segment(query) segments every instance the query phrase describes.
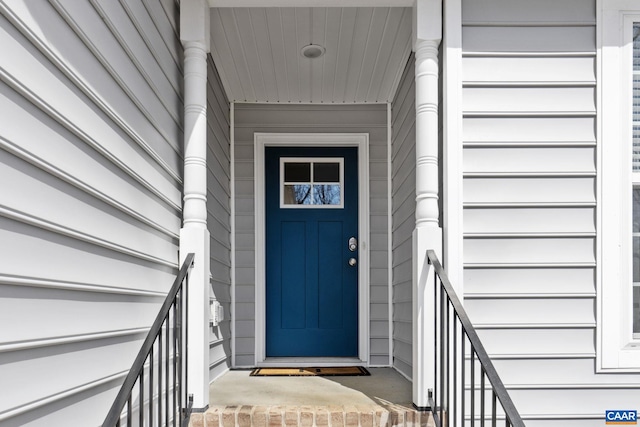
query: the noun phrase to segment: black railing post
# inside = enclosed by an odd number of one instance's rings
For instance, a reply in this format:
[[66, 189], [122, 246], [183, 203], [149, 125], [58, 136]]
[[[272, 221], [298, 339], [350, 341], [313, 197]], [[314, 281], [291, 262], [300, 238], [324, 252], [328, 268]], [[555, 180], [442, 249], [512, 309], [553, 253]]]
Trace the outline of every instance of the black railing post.
[[[188, 417], [190, 414], [190, 405], [188, 383], [188, 360], [189, 362], [188, 351], [189, 347], [188, 344], [188, 340], [189, 334], [185, 332], [184, 337], [183, 359], [184, 367], [184, 395], [185, 409], [182, 415], [184, 417]], [[184, 330], [187, 331], [188, 329], [188, 320], [189, 298], [189, 291], [188, 287], [185, 287], [184, 290], [185, 295], [184, 296], [185, 313], [184, 322], [185, 326]], [[189, 276], [189, 272], [187, 272], [187, 277]]]
[[[446, 397], [444, 394], [444, 342], [444, 308], [442, 288], [438, 287], [438, 280], [435, 278], [435, 283], [439, 290], [438, 307], [438, 316], [440, 320], [440, 335], [437, 337], [440, 356], [438, 363], [440, 374], [440, 381], [439, 385], [440, 389], [440, 403], [438, 407], [440, 411], [440, 419], [444, 421], [443, 414], [443, 407], [446, 401]], [[436, 278], [438, 277], [435, 273], [433, 276]]]
[[170, 410], [169, 402], [170, 380], [170, 330], [171, 332], [170, 323], [170, 312], [168, 312], [165, 322], [166, 322], [165, 329], [165, 370], [166, 378], [165, 385], [166, 383], [165, 398], [165, 426], [169, 427], [170, 416], [169, 418]]
[[139, 393], [139, 425], [142, 426], [144, 425], [144, 371], [143, 369], [139, 382], [140, 386]]
[[132, 417], [133, 419], [132, 410], [132, 399], [131, 395], [130, 395], [127, 401], [127, 427], [131, 427], [132, 425]]
[[162, 378], [163, 370], [163, 338], [162, 329], [160, 329], [158, 337], [158, 383], [157, 387], [158, 395], [158, 404], [157, 417], [159, 426], [162, 421], [162, 406], [163, 400], [162, 393], [163, 387], [162, 389], [163, 376]]
[[152, 345], [150, 350], [149, 357], [149, 406], [148, 411], [149, 425], [152, 426], [153, 424], [153, 405], [154, 375], [154, 346]]
[[183, 389], [182, 385], [184, 380], [183, 379], [182, 361], [183, 359], [183, 340], [182, 333], [183, 311], [182, 307], [183, 303], [183, 289], [181, 289], [178, 295], [178, 301], [177, 305], [178, 309], [178, 315], [176, 319], [177, 349], [177, 360], [178, 380], [176, 383], [178, 400], [177, 411], [178, 411], [177, 416], [181, 418], [183, 405], [182, 396]]
[[[450, 319], [450, 313], [448, 301], [448, 298], [445, 296], [444, 300], [446, 305], [446, 313], [445, 317], [446, 321], [445, 330], [445, 342], [443, 346], [444, 347], [445, 367], [445, 374], [444, 376], [445, 380], [443, 383], [443, 395], [445, 399], [445, 403], [442, 408], [449, 413], [451, 405], [450, 387], [449, 383], [451, 379], [450, 372], [450, 326], [451, 328]], [[449, 420], [451, 414], [448, 414], [447, 419]]]
[[[433, 399], [434, 403], [430, 405], [434, 414], [437, 407], [435, 402], [439, 402], [438, 378], [438, 362], [439, 364], [438, 355], [438, 323], [434, 321], [434, 371], [433, 382], [434, 380], [433, 389]], [[437, 304], [439, 292], [439, 288], [437, 285], [437, 275], [433, 274], [433, 285], [434, 299], [433, 299], [435, 306], [433, 315], [436, 320], [438, 316], [438, 306]], [[432, 269], [431, 261], [429, 258], [427, 261]]]
[[497, 407], [497, 401], [495, 391], [492, 390], [492, 427], [496, 427], [497, 415], [497, 411], [496, 413]]
[[457, 348], [457, 324], [455, 315], [454, 313], [453, 320], [453, 352], [452, 356], [453, 360], [453, 398], [453, 405], [452, 411], [453, 427], [457, 427], [457, 370], [456, 368], [458, 359]]
[[[178, 412], [178, 391], [179, 387], [177, 379], [178, 378], [177, 371], [177, 366], [179, 358], [178, 353], [178, 332], [177, 327], [174, 326], [173, 331], [173, 384], [174, 382], [173, 391], [173, 405], [172, 409], [173, 427], [176, 427]], [[174, 304], [172, 312], [173, 310], [174, 325], [177, 325], [178, 320], [177, 304]]]
[[461, 381], [461, 403], [460, 408], [461, 416], [461, 423], [463, 427], [464, 425], [466, 410], [466, 389], [466, 350], [465, 345], [466, 339], [463, 333], [461, 336]]
[[485, 427], [485, 392], [486, 394], [485, 385], [485, 374], [484, 369], [481, 364], [481, 375], [480, 398], [480, 414], [481, 427]]
[[470, 397], [471, 413], [471, 427], [475, 427], [475, 354], [472, 346], [470, 349], [471, 358], [470, 356], [470, 377], [471, 393]]
[[[444, 368], [445, 364], [444, 343], [444, 294], [441, 287], [438, 288], [440, 289], [439, 296], [439, 314], [440, 334], [438, 338], [439, 340], [439, 349], [440, 355], [439, 360], [440, 382], [439, 380], [440, 394], [440, 402], [439, 406], [440, 414], [440, 419], [444, 421], [444, 407], [446, 399], [444, 384]], [[435, 273], [434, 277], [438, 278]], [[437, 279], [435, 281], [437, 286]]]

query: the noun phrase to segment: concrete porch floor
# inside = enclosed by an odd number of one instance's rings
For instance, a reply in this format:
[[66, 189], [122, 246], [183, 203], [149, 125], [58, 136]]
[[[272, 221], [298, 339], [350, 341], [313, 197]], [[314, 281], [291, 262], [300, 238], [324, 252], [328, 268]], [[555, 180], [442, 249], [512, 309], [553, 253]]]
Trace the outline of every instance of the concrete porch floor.
[[368, 368], [372, 376], [348, 377], [250, 377], [250, 370], [231, 370], [210, 385], [210, 408], [203, 414], [192, 414], [190, 425], [194, 427], [247, 427], [251, 426], [268, 427], [288, 426], [323, 427], [347, 426], [352, 427], [397, 426], [433, 426], [433, 420], [430, 413], [416, 411], [411, 404], [411, 383], [392, 368]]

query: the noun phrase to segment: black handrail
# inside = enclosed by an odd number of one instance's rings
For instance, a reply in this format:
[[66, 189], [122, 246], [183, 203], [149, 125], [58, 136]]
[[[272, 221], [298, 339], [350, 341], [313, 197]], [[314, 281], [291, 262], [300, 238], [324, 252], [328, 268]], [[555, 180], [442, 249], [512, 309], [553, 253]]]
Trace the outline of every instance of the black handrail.
[[[190, 400], [187, 395], [186, 377], [188, 372], [186, 336], [185, 332], [188, 310], [188, 286], [182, 284], [188, 281], [188, 273], [193, 264], [194, 254], [189, 252], [186, 258], [131, 368], [102, 425], [104, 427], [120, 426], [122, 418], [126, 418], [126, 426], [132, 426], [134, 407], [138, 407], [139, 425], [154, 425], [153, 418], [157, 415], [157, 425], [182, 425], [185, 419], [189, 417]], [[139, 386], [138, 404], [133, 406], [132, 397], [136, 382]], [[158, 365], [157, 377], [154, 373], [154, 346], [158, 351], [157, 359]], [[145, 387], [149, 394], [148, 413], [145, 413]], [[154, 413], [154, 393], [157, 393], [157, 413]], [[170, 372], [170, 350], [173, 350], [172, 367], [174, 373]], [[148, 389], [145, 386], [145, 376], [149, 381]], [[165, 365], [164, 376], [162, 363], [164, 358]], [[164, 402], [164, 413], [162, 398], [164, 392], [165, 397]], [[145, 367], [148, 363], [147, 373], [145, 375]], [[154, 388], [154, 375], [157, 380]], [[183, 402], [189, 406], [184, 409]], [[168, 398], [171, 391], [173, 398]], [[165, 340], [163, 349], [163, 334]], [[183, 416], [181, 420], [176, 419]], [[164, 414], [164, 424], [162, 419]]]
[[[468, 425], [475, 427], [477, 405], [480, 410], [479, 419], [481, 427], [485, 427], [485, 421], [490, 419], [492, 427], [496, 427], [497, 419], [504, 417], [506, 427], [525, 427], [524, 423], [496, 370], [440, 262], [434, 251], [428, 250], [426, 260], [434, 269], [434, 316], [436, 320], [434, 333], [435, 341], [434, 361], [435, 369], [434, 376], [435, 382], [434, 389], [429, 391], [429, 405], [438, 427], [445, 425], [454, 427]], [[479, 405], [476, 404], [476, 365], [480, 366]], [[488, 408], [485, 400], [487, 391], [491, 392], [491, 404]], [[468, 380], [470, 404], [467, 408], [466, 394], [467, 380]], [[467, 379], [465, 365], [468, 354], [470, 375]], [[497, 401], [502, 406], [503, 414], [497, 414]], [[488, 391], [485, 379], [487, 379], [491, 387]], [[470, 346], [467, 354], [466, 343]], [[457, 351], [460, 343], [461, 350]]]

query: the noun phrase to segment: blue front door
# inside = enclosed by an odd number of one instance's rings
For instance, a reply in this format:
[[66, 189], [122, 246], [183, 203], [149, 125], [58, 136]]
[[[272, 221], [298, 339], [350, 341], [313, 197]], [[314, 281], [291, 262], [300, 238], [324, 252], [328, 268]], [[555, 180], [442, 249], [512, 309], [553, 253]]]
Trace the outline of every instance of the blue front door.
[[353, 357], [358, 355], [358, 248], [358, 165], [356, 148], [293, 148], [267, 147], [265, 152], [266, 236], [266, 357]]

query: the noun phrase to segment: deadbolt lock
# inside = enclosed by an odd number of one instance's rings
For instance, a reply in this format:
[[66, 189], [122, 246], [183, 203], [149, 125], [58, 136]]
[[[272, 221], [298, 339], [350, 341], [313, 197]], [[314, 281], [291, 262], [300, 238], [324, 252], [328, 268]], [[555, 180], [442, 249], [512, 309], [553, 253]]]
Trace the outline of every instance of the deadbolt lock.
[[348, 247], [351, 252], [355, 252], [357, 250], [358, 244], [357, 240], [355, 237], [351, 237], [348, 242]]

